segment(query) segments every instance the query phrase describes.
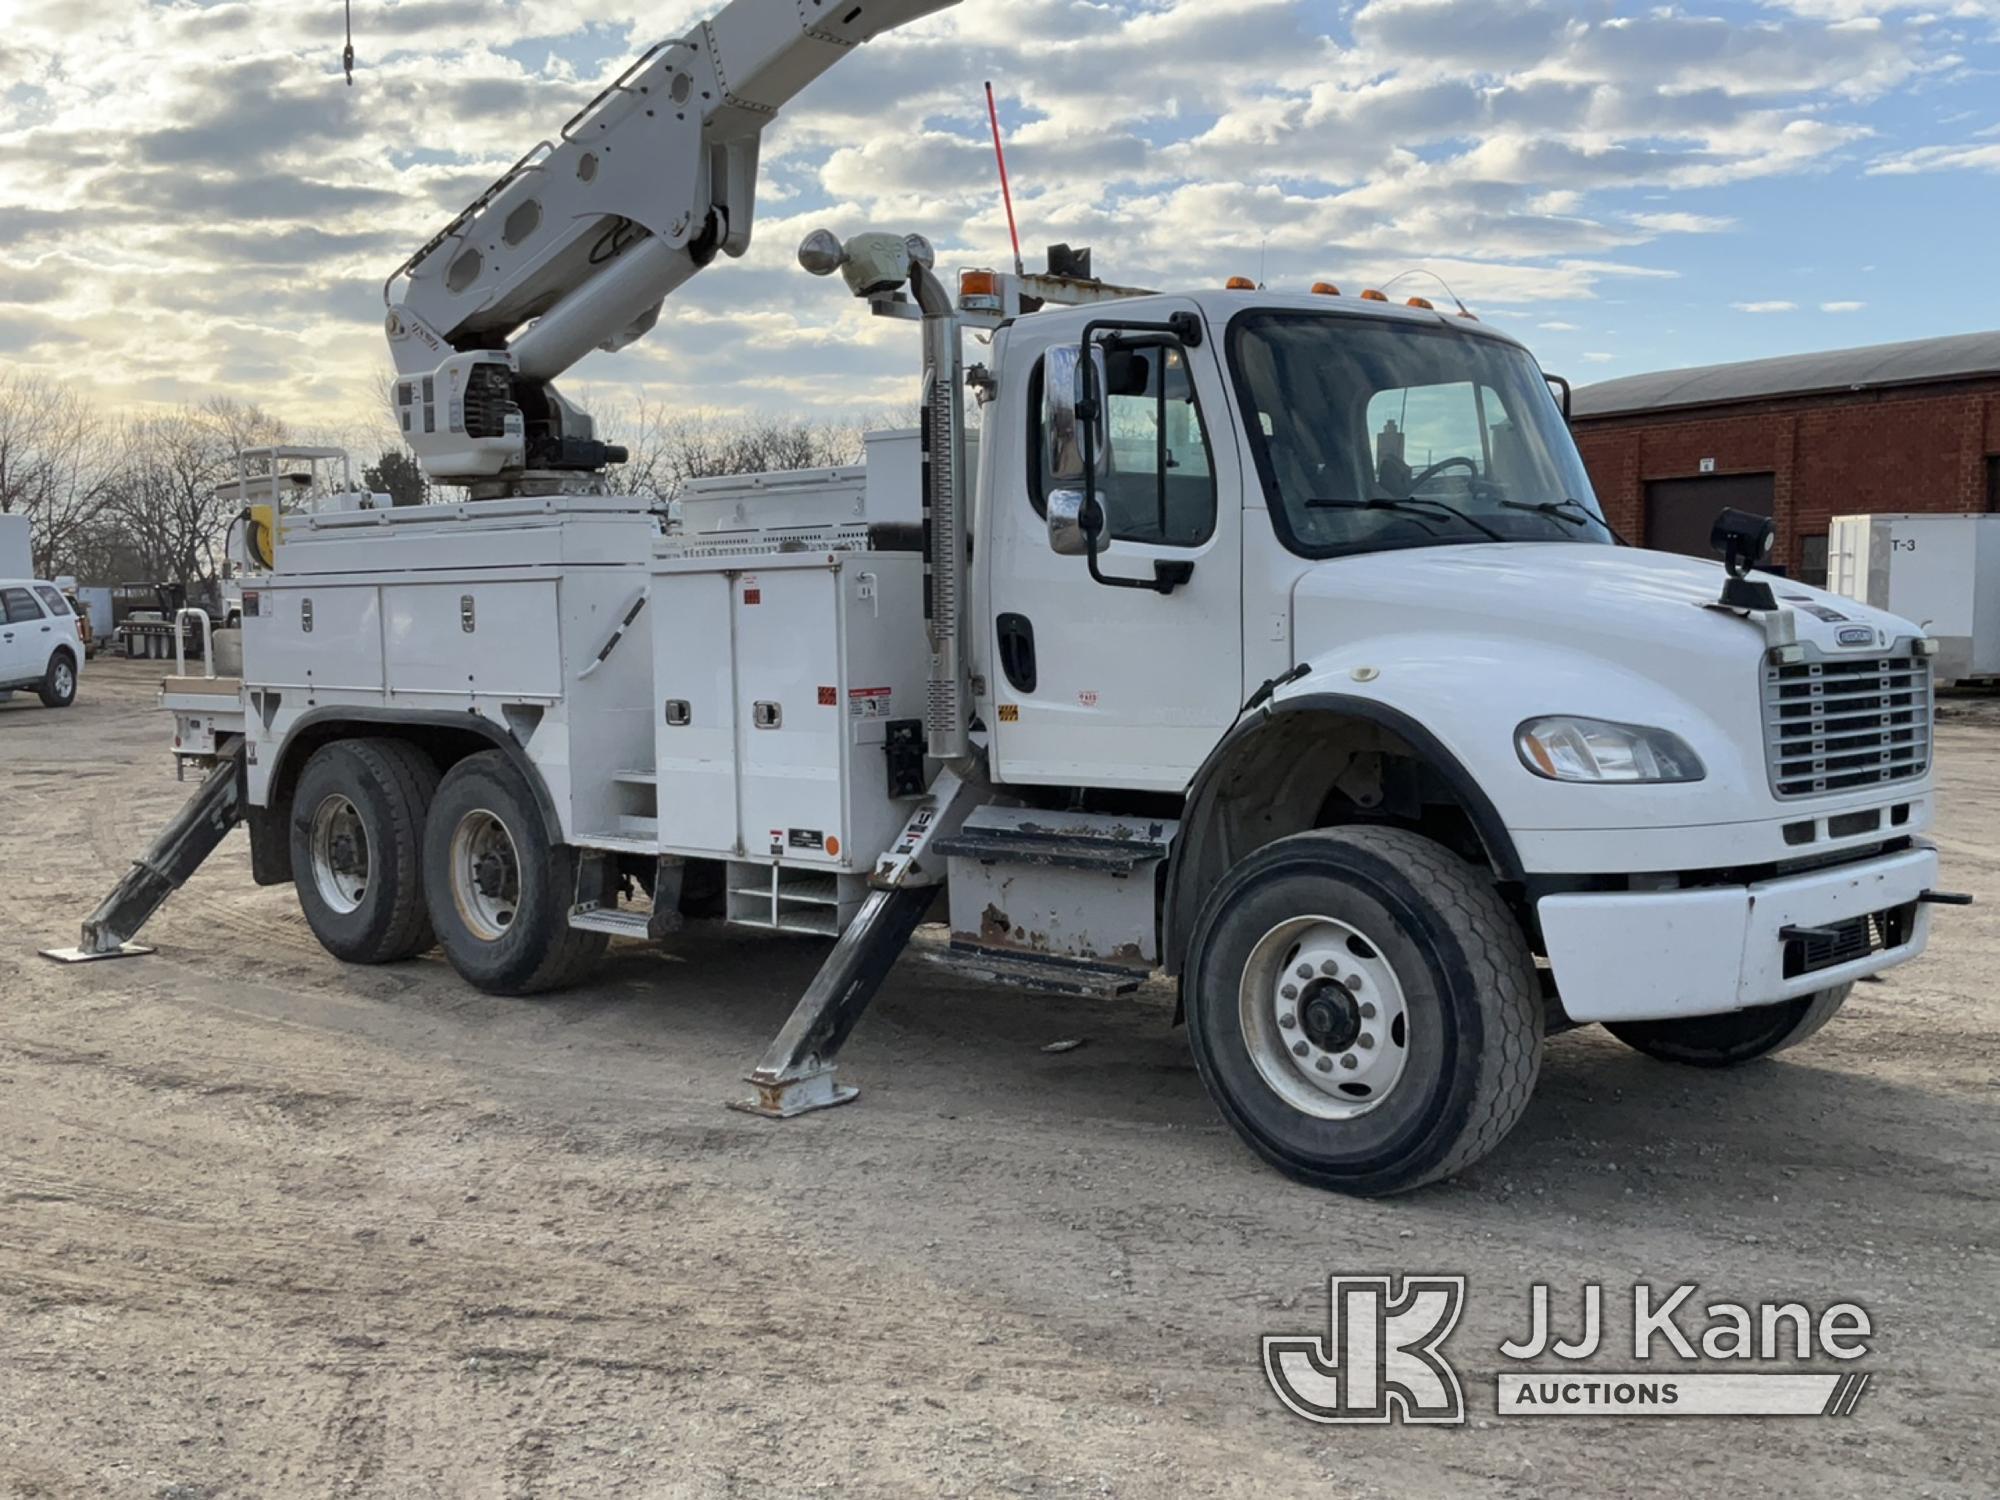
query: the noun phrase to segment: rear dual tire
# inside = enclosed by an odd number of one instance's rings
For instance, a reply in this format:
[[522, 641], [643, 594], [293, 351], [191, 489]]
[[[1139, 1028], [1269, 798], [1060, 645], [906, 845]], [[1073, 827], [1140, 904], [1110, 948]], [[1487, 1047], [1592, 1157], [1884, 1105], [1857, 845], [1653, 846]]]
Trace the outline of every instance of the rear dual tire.
[[605, 934], [573, 931], [568, 920], [576, 888], [577, 851], [551, 843], [530, 786], [502, 752], [484, 752], [458, 762], [441, 778], [432, 760], [415, 746], [391, 738], [341, 740], [314, 753], [294, 792], [291, 837], [292, 870], [301, 908], [320, 945], [343, 962], [370, 966], [408, 959], [439, 945], [462, 978], [490, 994], [529, 995], [562, 987], [583, 978], [608, 945]]
[[544, 993], [582, 980], [606, 950], [607, 935], [573, 929], [568, 922], [577, 887], [577, 851], [550, 842], [531, 788], [502, 751], [487, 751], [458, 762], [444, 778], [431, 805], [423, 845], [423, 885], [431, 922], [448, 960], [465, 980], [487, 993], [516, 996]]
[[1543, 1019], [1533, 956], [1487, 873], [1428, 839], [1403, 830], [1367, 827], [1310, 832], [1279, 841], [1244, 859], [1212, 892], [1197, 921], [1182, 986], [1197, 1071], [1226, 1119], [1258, 1154], [1298, 1181], [1350, 1194], [1374, 1196], [1404, 1191], [1453, 1175], [1495, 1148], [1524, 1112], [1540, 1066]]
[[439, 780], [435, 764], [414, 746], [392, 739], [355, 739], [324, 746], [311, 757], [294, 793], [291, 832], [292, 871], [302, 913], [323, 948], [346, 963], [372, 965], [404, 960], [429, 949], [435, 943], [418, 872], [426, 816]]

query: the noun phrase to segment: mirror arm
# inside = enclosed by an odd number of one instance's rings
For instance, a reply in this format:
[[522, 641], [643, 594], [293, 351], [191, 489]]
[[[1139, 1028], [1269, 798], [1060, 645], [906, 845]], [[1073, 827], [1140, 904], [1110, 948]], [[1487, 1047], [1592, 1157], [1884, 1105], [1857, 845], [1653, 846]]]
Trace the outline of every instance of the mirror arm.
[[1087, 555], [1089, 576], [1097, 583], [1110, 587], [1147, 590], [1167, 596], [1191, 579], [1194, 569], [1193, 561], [1155, 559], [1153, 565], [1154, 577], [1150, 580], [1118, 577], [1104, 574], [1099, 567], [1099, 553], [1095, 530], [1086, 532], [1089, 549]]
[[1562, 416], [1566, 423], [1571, 422], [1572, 398], [1572, 385], [1565, 377], [1544, 373], [1544, 380], [1554, 393], [1559, 391], [1559, 405]]

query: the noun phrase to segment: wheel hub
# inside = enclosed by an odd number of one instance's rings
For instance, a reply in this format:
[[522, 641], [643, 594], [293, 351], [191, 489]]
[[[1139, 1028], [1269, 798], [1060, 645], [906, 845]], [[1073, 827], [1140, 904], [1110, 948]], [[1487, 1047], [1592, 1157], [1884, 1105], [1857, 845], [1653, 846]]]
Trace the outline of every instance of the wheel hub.
[[505, 890], [510, 872], [504, 859], [499, 853], [490, 851], [477, 855], [473, 862], [473, 878], [475, 886], [481, 895], [490, 899], [500, 897]]
[[333, 871], [342, 874], [356, 873], [360, 869], [358, 844], [350, 833], [337, 833], [330, 839], [329, 864]]
[[353, 801], [336, 792], [324, 798], [314, 810], [310, 825], [310, 877], [322, 901], [334, 912], [348, 914], [358, 910], [367, 893], [370, 876], [370, 853], [365, 826]]
[[522, 870], [516, 846], [504, 822], [491, 811], [476, 809], [465, 813], [452, 833], [449, 860], [449, 877], [455, 905], [472, 936], [484, 942], [498, 942], [514, 924], [522, 896]]
[[1359, 1005], [1345, 988], [1333, 980], [1321, 977], [1310, 982], [1301, 992], [1298, 1014], [1305, 1037], [1314, 1046], [1324, 1051], [1345, 1052], [1361, 1034], [1362, 1020]]
[[1408, 1053], [1407, 1009], [1400, 980], [1381, 950], [1350, 924], [1325, 916], [1301, 916], [1276, 925], [1254, 948], [1243, 972], [1239, 1008], [1243, 1037], [1253, 1062], [1271, 1089], [1300, 1111], [1324, 1119], [1350, 1119], [1378, 1106], [1401, 1078]]

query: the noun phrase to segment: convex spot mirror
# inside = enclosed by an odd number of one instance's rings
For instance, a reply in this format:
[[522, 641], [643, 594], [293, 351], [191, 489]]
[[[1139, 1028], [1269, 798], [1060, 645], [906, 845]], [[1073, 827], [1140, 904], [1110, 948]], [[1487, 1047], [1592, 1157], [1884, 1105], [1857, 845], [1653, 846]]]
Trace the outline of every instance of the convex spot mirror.
[[1057, 489], [1047, 495], [1045, 507], [1049, 542], [1053, 552], [1062, 556], [1087, 556], [1090, 551], [1091, 533], [1102, 524], [1095, 506], [1080, 489]]

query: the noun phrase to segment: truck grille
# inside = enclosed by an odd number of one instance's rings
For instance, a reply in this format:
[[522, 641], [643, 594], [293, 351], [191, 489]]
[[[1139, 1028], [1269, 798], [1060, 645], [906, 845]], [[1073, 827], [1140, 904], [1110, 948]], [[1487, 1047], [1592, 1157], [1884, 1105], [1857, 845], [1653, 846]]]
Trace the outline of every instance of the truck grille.
[[1776, 797], [1790, 799], [1865, 788], [1918, 778], [1929, 770], [1933, 711], [1930, 660], [1910, 653], [1846, 659], [1809, 658], [1798, 663], [1766, 663], [1763, 676], [1763, 719], [1769, 774]]

